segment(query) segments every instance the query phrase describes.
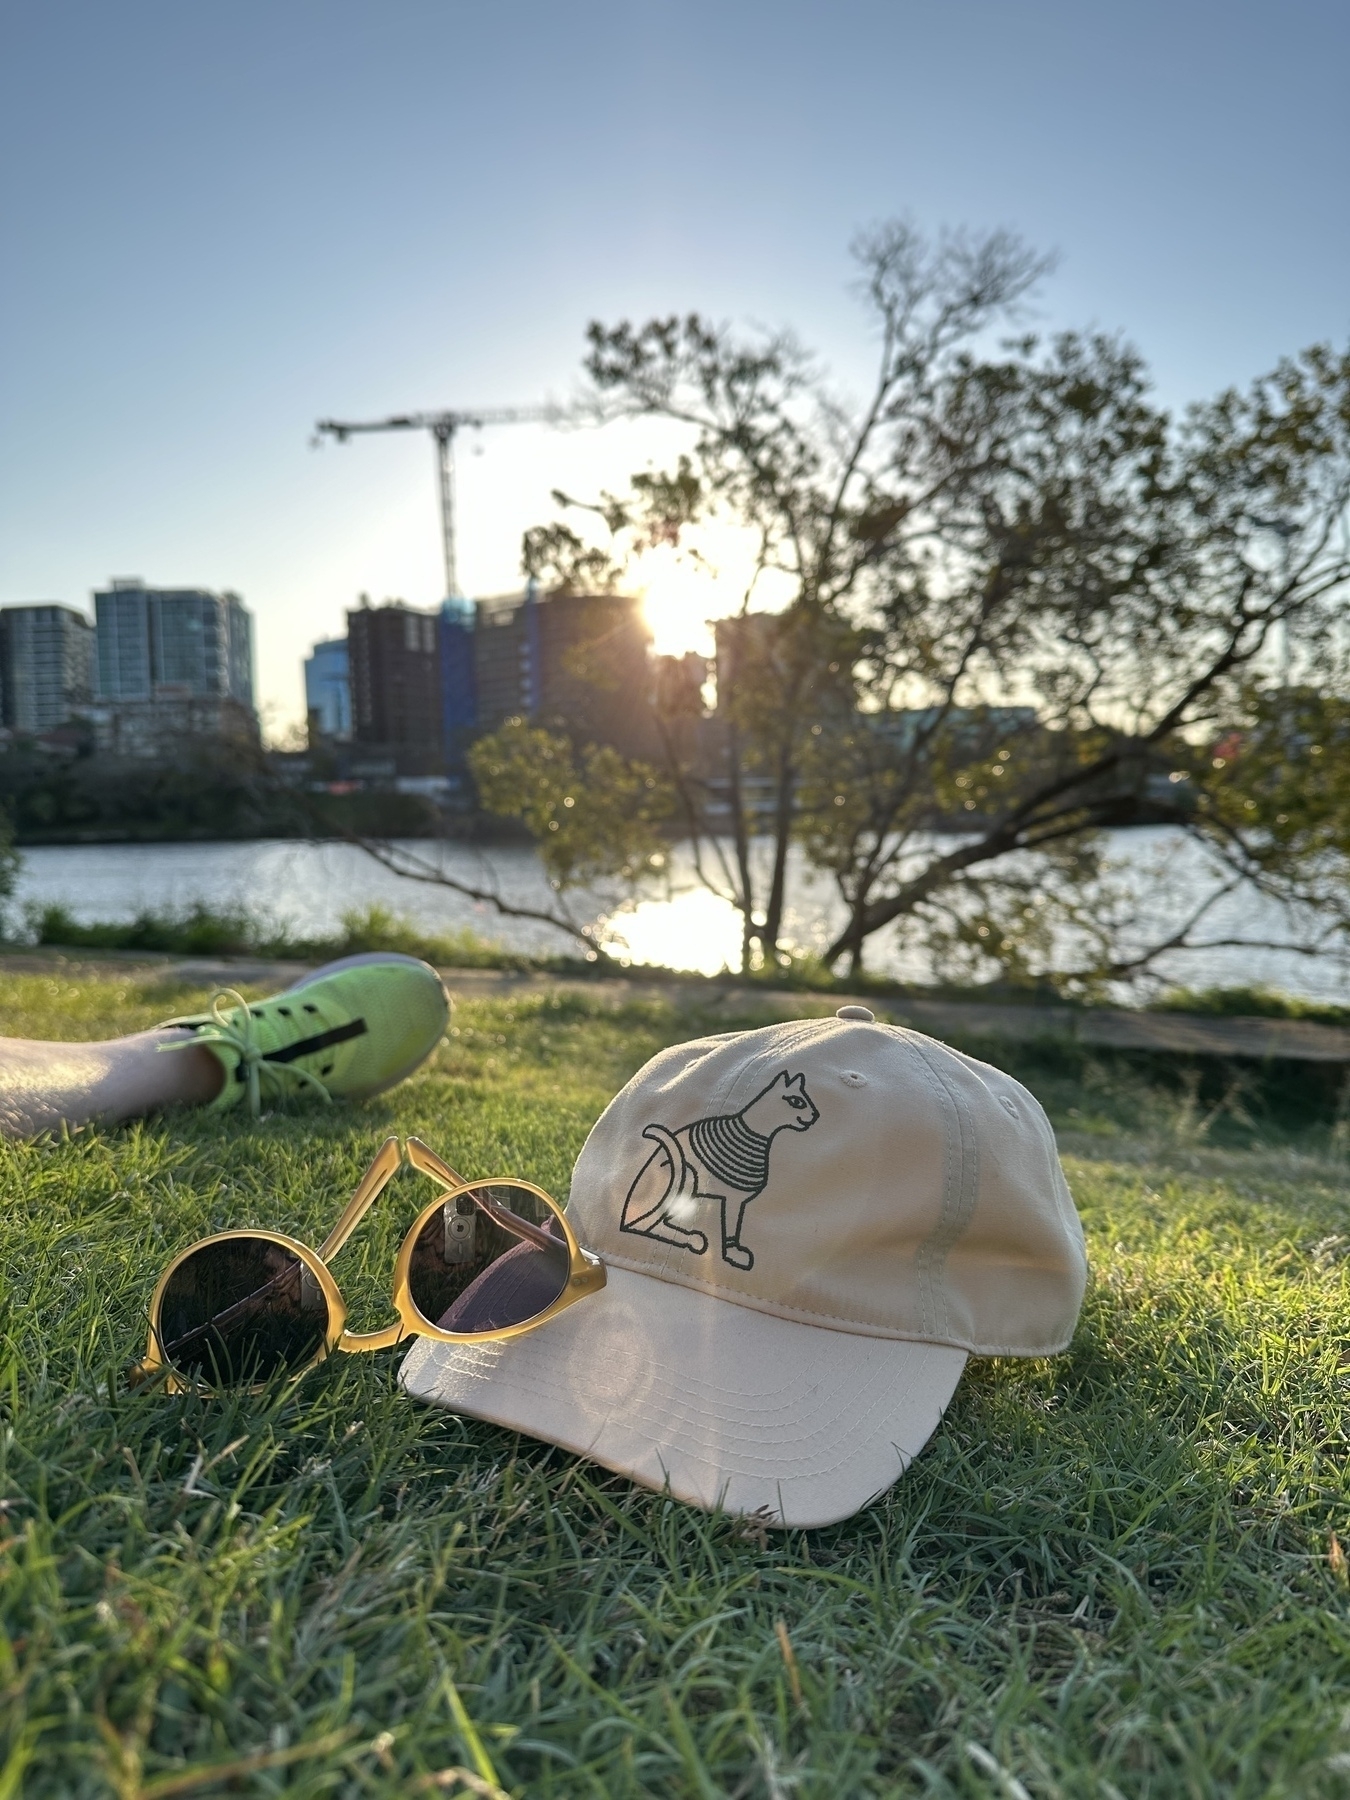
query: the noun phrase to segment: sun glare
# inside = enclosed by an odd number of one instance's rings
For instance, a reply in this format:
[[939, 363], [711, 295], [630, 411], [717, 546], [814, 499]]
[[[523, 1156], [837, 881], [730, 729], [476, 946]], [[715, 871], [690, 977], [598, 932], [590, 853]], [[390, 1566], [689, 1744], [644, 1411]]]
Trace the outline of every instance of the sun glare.
[[657, 655], [680, 655], [691, 650], [707, 656], [713, 650], [710, 621], [736, 607], [738, 600], [723, 593], [723, 585], [701, 571], [668, 559], [665, 567], [651, 567], [643, 592], [643, 609], [653, 636], [653, 649]]
[[[656, 654], [680, 655], [690, 650], [709, 656], [714, 648], [711, 622], [740, 612], [753, 571], [753, 541], [748, 533], [725, 530], [715, 537], [705, 530], [696, 555], [665, 548], [649, 552], [642, 560], [643, 603]], [[787, 592], [775, 592], [771, 583], [757, 583], [751, 603], [755, 610], [774, 610], [786, 602]]]

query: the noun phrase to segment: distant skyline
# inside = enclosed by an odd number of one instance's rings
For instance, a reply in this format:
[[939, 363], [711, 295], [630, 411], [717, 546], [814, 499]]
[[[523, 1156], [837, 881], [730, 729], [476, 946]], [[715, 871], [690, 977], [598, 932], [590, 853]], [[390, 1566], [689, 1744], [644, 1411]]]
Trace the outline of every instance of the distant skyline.
[[[1090, 6], [1079, 0], [781, 1], [475, 6], [448, 0], [300, 0], [205, 10], [154, 0], [49, 0], [0, 6], [0, 222], [7, 274], [0, 297], [0, 605], [54, 600], [86, 609], [111, 576], [239, 592], [256, 618], [260, 699], [273, 731], [303, 716], [302, 657], [364, 592], [429, 607], [442, 596], [431, 445], [412, 433], [311, 450], [315, 420], [445, 406], [529, 404], [574, 388], [587, 321], [698, 309], [718, 319], [794, 326], [846, 385], [861, 386], [869, 347], [849, 290], [848, 242], [858, 227], [903, 212], [925, 228], [1009, 226], [1060, 258], [1032, 322], [1120, 329], [1143, 351], [1172, 406], [1251, 378], [1311, 341], [1350, 336], [1350, 10], [1339, 0]], [[460, 463], [460, 573], [470, 595], [518, 587], [520, 531], [550, 515], [549, 490], [618, 482], [662, 445], [637, 427], [584, 435], [509, 426], [464, 440]], [[667, 574], [654, 584], [662, 648], [695, 642], [699, 618], [719, 604]]]

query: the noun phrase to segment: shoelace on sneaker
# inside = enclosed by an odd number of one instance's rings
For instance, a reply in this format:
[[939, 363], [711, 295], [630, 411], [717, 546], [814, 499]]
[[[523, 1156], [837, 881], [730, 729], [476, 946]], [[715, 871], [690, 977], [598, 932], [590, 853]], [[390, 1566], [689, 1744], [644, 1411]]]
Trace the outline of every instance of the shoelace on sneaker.
[[[256, 1022], [247, 1002], [236, 990], [221, 988], [213, 994], [210, 1004], [211, 1022], [191, 1029], [183, 1043], [160, 1046], [163, 1050], [174, 1051], [204, 1042], [225, 1044], [237, 1053], [247, 1086], [249, 1107], [253, 1118], [261, 1115], [261, 1080], [264, 1073], [273, 1084], [276, 1097], [285, 1092], [283, 1077], [288, 1077], [317, 1091], [326, 1103], [332, 1104], [332, 1096], [319, 1077], [291, 1062], [270, 1060], [257, 1041]], [[221, 1009], [224, 1001], [231, 1002], [240, 1022], [236, 1023]]]

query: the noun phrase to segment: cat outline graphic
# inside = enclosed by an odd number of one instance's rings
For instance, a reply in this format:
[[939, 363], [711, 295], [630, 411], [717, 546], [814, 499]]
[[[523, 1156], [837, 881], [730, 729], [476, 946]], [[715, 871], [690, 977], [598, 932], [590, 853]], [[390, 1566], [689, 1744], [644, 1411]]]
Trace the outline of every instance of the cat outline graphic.
[[781, 1131], [804, 1132], [816, 1123], [820, 1111], [806, 1089], [804, 1073], [793, 1076], [784, 1068], [737, 1113], [708, 1115], [674, 1131], [656, 1122], [645, 1127], [642, 1135], [655, 1146], [630, 1186], [621, 1214], [619, 1230], [671, 1244], [701, 1256], [708, 1251], [708, 1234], [693, 1224], [700, 1202], [716, 1203], [720, 1210], [722, 1260], [746, 1273], [754, 1267], [754, 1253], [740, 1239], [747, 1209], [768, 1183], [770, 1146]]

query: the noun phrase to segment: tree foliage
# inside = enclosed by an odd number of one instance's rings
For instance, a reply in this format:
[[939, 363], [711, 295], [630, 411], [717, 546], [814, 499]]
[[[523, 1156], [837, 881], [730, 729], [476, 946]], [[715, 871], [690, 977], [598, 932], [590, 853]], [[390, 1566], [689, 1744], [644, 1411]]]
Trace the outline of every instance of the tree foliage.
[[14, 845], [14, 832], [8, 813], [0, 806], [0, 906], [13, 895], [17, 883], [22, 859]]
[[664, 866], [674, 805], [672, 787], [647, 765], [630, 761], [608, 746], [587, 745], [576, 750], [568, 737], [512, 719], [474, 745], [469, 758], [482, 803], [498, 815], [519, 818], [535, 836], [547, 875], [556, 890], [565, 890], [616, 875], [632, 884]]
[[[1284, 905], [1305, 948], [1350, 924], [1345, 785], [1332, 749], [1346, 687], [1345, 605], [1350, 574], [1350, 356], [1321, 346], [1284, 361], [1268, 376], [1173, 417], [1155, 404], [1139, 354], [1106, 334], [1017, 335], [993, 344], [1047, 265], [1007, 233], [926, 240], [906, 224], [888, 224], [855, 243], [860, 293], [876, 345], [874, 383], [861, 401], [842, 394], [790, 334], [740, 334], [694, 315], [590, 328], [586, 366], [598, 412], [663, 418], [686, 428], [690, 445], [672, 472], [645, 471], [625, 494], [586, 503], [603, 542], [559, 523], [531, 536], [526, 551], [561, 581], [630, 579], [652, 545], [688, 543], [690, 527], [719, 513], [754, 531], [758, 565], [790, 583], [790, 604], [773, 617], [745, 609], [719, 637], [716, 714], [695, 731], [685, 713], [667, 716], [665, 770], [701, 876], [742, 909], [746, 961], [780, 952], [787, 845], [794, 835], [836, 882], [846, 921], [825, 955], [860, 965], [868, 939], [892, 926], [968, 951], [978, 969], [1027, 979], [1049, 970], [1066, 933], [1080, 947], [1084, 979], [1132, 973], [1166, 950], [1200, 945], [1222, 894], [1243, 881]], [[1119, 893], [1106, 891], [1099, 834], [1139, 823], [1170, 823], [1202, 845], [1215, 879], [1148, 941]], [[1304, 779], [1313, 739], [1323, 738], [1321, 764]]]

